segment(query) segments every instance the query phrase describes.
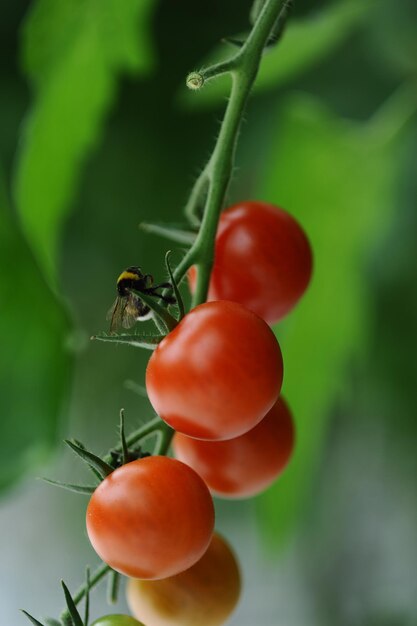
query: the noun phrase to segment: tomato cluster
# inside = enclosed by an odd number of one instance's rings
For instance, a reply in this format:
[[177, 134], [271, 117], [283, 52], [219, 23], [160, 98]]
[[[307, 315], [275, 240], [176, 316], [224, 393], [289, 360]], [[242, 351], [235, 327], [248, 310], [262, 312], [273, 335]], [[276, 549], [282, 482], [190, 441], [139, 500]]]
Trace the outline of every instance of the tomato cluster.
[[[280, 394], [283, 377], [283, 363], [280, 347], [269, 325], [279, 320], [293, 308], [307, 287], [311, 275], [312, 259], [309, 243], [299, 224], [281, 209], [261, 202], [247, 202], [230, 208], [221, 215], [215, 246], [215, 261], [209, 289], [209, 301], [192, 309], [158, 345], [150, 358], [146, 373], [146, 386], [149, 398], [158, 415], [176, 431], [173, 441], [174, 459], [163, 456], [146, 457], [124, 464], [107, 476], [92, 495], [87, 512], [87, 531], [93, 546], [102, 559], [114, 569], [129, 577], [127, 597], [133, 615], [148, 626], [218, 626], [226, 620], [236, 604], [240, 589], [240, 577], [236, 560], [226, 542], [214, 532], [214, 511], [211, 493], [230, 498], [250, 497], [266, 489], [282, 472], [290, 459], [294, 443], [294, 428], [290, 409]], [[109, 616], [103, 625], [137, 623], [113, 620], [119, 616]], [[196, 271], [192, 267], [189, 276], [191, 290], [195, 287]]]

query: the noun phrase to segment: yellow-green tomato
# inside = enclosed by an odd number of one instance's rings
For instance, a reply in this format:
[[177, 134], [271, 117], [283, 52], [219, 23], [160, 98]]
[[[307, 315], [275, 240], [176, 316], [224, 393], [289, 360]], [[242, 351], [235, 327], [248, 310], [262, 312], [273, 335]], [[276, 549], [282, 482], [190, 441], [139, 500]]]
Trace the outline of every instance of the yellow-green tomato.
[[219, 626], [227, 620], [237, 604], [240, 594], [241, 583], [239, 569], [235, 556], [224, 539], [215, 533], [208, 549], [202, 558], [189, 569], [174, 576], [160, 580], [147, 580], [129, 579], [127, 586], [127, 600], [132, 614], [149, 626]]
[[127, 615], [117, 614], [102, 617], [95, 621], [91, 626], [144, 626], [143, 624], [132, 617]]

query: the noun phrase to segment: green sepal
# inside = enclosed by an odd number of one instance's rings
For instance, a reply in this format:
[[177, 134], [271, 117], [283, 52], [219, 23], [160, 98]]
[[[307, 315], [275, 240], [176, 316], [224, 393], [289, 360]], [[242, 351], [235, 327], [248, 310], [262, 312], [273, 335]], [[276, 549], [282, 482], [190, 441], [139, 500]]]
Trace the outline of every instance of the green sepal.
[[156, 296], [145, 294], [140, 291], [134, 289], [130, 289], [129, 291], [139, 297], [149, 308], [158, 318], [162, 323], [168, 332], [174, 329], [177, 324], [177, 320], [169, 313], [167, 309], [160, 305], [156, 300]]
[[58, 621], [52, 618], [46, 618], [45, 622], [46, 626], [62, 626], [62, 624]]
[[86, 568], [86, 588], [85, 601], [84, 620], [85, 626], [88, 626], [89, 618], [90, 596], [90, 589], [91, 585], [90, 580], [90, 569], [88, 565]]
[[153, 335], [155, 334], [115, 334], [99, 333], [99, 334], [91, 337], [91, 339], [105, 342], [122, 343], [142, 348], [153, 350], [157, 347], [160, 342], [165, 336], [161, 334]]
[[21, 610], [24, 615], [36, 626], [46, 626], [37, 620], [27, 612], [25, 610]]
[[96, 490], [97, 486], [89, 485], [79, 485], [70, 483], [66, 483], [46, 478], [40, 478], [45, 482], [51, 485], [59, 487], [77, 493], [85, 495], [90, 495]]
[[120, 411], [120, 437], [122, 454], [123, 460], [123, 464], [125, 464], [129, 462], [129, 453], [127, 444], [125, 436], [124, 421], [124, 411], [122, 408]]
[[[162, 421], [159, 416], [155, 416], [155, 417], [144, 424], [136, 431], [130, 434], [127, 438], [127, 445], [131, 447], [138, 443], [143, 439], [153, 436], [160, 430]], [[106, 461], [111, 462], [112, 457], [111, 454], [113, 452], [121, 452], [121, 448], [120, 445], [116, 445], [105, 457]]]
[[99, 472], [101, 479], [104, 479], [114, 471], [114, 468], [99, 457], [90, 452], [84, 448], [79, 446], [74, 442], [70, 440], [65, 440], [65, 443], [83, 460], [90, 466]]
[[74, 626], [84, 626], [82, 619], [77, 609], [74, 601], [67, 587], [63, 581], [60, 582], [64, 591], [67, 607], [70, 616], [72, 620]]
[[195, 241], [198, 234], [194, 231], [190, 230], [188, 224], [182, 224], [156, 223], [144, 222], [139, 224], [139, 228], [145, 232], [157, 235], [179, 244], [188, 245], [192, 245]]
[[117, 603], [118, 599], [118, 595], [120, 582], [120, 574], [113, 570], [111, 570], [108, 578], [107, 595], [107, 602], [109, 605], [113, 605]]
[[177, 304], [179, 313], [179, 322], [184, 316], [185, 312], [184, 305], [181, 294], [172, 272], [169, 261], [171, 253], [170, 249], [165, 256], [165, 262], [166, 266], [173, 289]]
[[[101, 482], [102, 478], [101, 473], [96, 470], [95, 468], [90, 465], [88, 465], [89, 470], [90, 470], [95, 477]], [[84, 450], [86, 449], [85, 445], [81, 442], [78, 440], [74, 438], [72, 438], [73, 443], [74, 443], [79, 447]]]

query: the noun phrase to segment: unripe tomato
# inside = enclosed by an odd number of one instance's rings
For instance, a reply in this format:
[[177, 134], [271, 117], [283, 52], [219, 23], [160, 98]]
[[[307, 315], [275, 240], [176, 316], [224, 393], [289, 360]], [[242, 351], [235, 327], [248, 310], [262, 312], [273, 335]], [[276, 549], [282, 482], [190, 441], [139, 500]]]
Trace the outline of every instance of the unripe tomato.
[[234, 609], [239, 599], [241, 583], [238, 565], [232, 551], [224, 539], [215, 533], [207, 552], [193, 567], [175, 576], [159, 581], [129, 580], [127, 587], [127, 599], [130, 609], [134, 615], [148, 626], [219, 626], [225, 622]]
[[[215, 259], [209, 289], [208, 300], [231, 300], [240, 303], [260, 316], [270, 324], [277, 322], [287, 314], [296, 304], [305, 291], [310, 281], [312, 269], [312, 254], [308, 240], [303, 230], [296, 220], [282, 209], [273, 205], [256, 201], [247, 201], [233, 206], [224, 211], [220, 218], [215, 245]], [[194, 290], [196, 275], [195, 268], [191, 268], [189, 275], [190, 289]]]
[[219, 301], [202, 304], [189, 312], [172, 332], [164, 338], [153, 353], [149, 361], [146, 374], [146, 385], [150, 401], [158, 414], [176, 430], [193, 437], [210, 440], [222, 440], [238, 436], [252, 428], [261, 420], [276, 401], [282, 384], [283, 366], [279, 345], [272, 331], [262, 319], [236, 302]]
[[242, 498], [256, 495], [268, 487], [279, 475], [288, 463], [293, 449], [294, 439], [294, 429], [292, 417], [287, 405], [281, 397], [258, 425], [239, 437], [225, 441], [216, 442], [196, 440], [179, 433], [174, 435], [173, 446], [176, 457], [190, 466], [202, 477], [212, 492], [223, 497], [234, 498]]
[[95, 621], [91, 626], [145, 626], [140, 622], [134, 618], [126, 615], [117, 614], [102, 617]]
[[93, 494], [88, 505], [86, 521], [89, 539], [99, 556], [114, 569], [127, 576], [148, 579], [158, 579], [174, 575], [192, 566], [204, 553], [210, 542], [214, 524], [214, 510], [211, 496], [203, 480], [188, 466], [174, 459], [161, 456], [151, 456], [125, 464], [106, 477]]

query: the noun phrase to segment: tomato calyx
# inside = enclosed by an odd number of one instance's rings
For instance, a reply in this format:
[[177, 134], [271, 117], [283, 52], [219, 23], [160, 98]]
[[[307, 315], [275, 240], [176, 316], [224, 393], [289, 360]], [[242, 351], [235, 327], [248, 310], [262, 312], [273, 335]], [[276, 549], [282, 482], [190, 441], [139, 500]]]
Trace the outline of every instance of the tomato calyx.
[[[96, 455], [85, 447], [80, 441], [74, 439], [70, 440], [65, 440], [65, 442], [75, 454], [85, 462], [96, 478], [98, 482], [94, 485], [84, 485], [53, 480], [48, 478], [42, 479], [49, 484], [63, 488], [73, 492], [91, 496], [96, 489], [99, 483], [107, 477], [114, 471], [123, 465], [135, 461], [151, 456], [151, 454], [143, 449], [141, 443], [142, 439], [156, 433], [162, 433], [166, 429], [166, 425], [157, 417], [146, 424], [140, 429], [131, 434], [126, 440], [124, 421], [124, 412], [122, 408], [120, 412], [120, 441], [119, 445], [110, 450], [103, 458]], [[165, 437], [160, 437], [161, 441], [165, 442]], [[129, 446], [127, 441], [130, 440]]]
[[111, 450], [109, 454], [111, 455], [112, 461], [111, 465], [116, 469], [126, 463], [130, 462], [151, 456], [150, 452], [143, 451], [140, 446], [135, 449], [129, 450], [128, 458], [124, 461], [123, 453], [117, 450]]

